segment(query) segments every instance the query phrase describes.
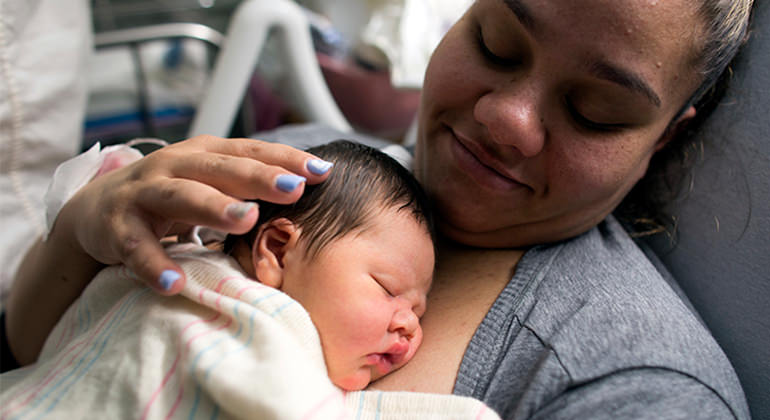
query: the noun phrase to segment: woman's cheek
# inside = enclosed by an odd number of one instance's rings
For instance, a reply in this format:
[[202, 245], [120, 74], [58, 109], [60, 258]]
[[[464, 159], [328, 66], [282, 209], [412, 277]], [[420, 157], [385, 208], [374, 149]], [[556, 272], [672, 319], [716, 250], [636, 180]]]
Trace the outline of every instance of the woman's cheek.
[[459, 23], [450, 30], [433, 53], [426, 73], [423, 92], [427, 92], [438, 100], [446, 101], [459, 100], [458, 93], [467, 90], [467, 86], [471, 85], [476, 74], [477, 64], [472, 60], [476, 59], [467, 41], [464, 37], [464, 30]]
[[628, 169], [606, 150], [600, 147], [583, 147], [575, 149], [565, 150], [555, 156], [550, 166], [555, 170], [549, 178], [549, 191], [556, 192], [561, 190], [570, 194], [574, 200], [582, 201], [595, 199], [597, 195], [601, 196], [616, 190], [623, 181]]

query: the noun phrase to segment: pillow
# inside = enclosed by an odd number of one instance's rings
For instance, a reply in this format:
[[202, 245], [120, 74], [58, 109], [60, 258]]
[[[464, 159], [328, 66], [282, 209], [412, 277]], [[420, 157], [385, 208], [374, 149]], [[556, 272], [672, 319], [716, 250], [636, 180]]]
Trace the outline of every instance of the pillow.
[[770, 418], [770, 284], [770, 117], [770, 2], [755, 2], [754, 17], [750, 39], [734, 66], [733, 79], [726, 96], [699, 133], [704, 145], [703, 161], [695, 168], [692, 189], [673, 209], [678, 218], [678, 241], [673, 247], [668, 238], [656, 238], [651, 244], [678, 282], [732, 362], [743, 385], [753, 418]]

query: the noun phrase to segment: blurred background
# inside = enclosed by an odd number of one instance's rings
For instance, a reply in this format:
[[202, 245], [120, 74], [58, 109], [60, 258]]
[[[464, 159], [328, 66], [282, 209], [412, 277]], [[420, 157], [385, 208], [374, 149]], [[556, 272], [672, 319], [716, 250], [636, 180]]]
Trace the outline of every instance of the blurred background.
[[[156, 137], [174, 141], [185, 137], [215, 61], [225, 39], [231, 17], [243, 0], [92, 0], [95, 53], [89, 65], [89, 95], [83, 148], [99, 140], [104, 146], [139, 137]], [[415, 115], [424, 69], [431, 52], [442, 35], [467, 7], [471, 0], [293, 0], [304, 9], [322, 73], [341, 111], [356, 131], [401, 142]], [[252, 133], [303, 120], [285, 93], [286, 83], [280, 47], [268, 37], [230, 136], [247, 136]]]

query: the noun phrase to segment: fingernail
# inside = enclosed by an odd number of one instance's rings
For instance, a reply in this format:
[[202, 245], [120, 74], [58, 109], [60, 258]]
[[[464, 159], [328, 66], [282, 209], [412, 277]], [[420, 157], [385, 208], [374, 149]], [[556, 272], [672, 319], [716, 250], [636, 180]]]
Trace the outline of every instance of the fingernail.
[[245, 217], [249, 212], [252, 208], [256, 207], [256, 203], [250, 202], [236, 202], [228, 205], [225, 210], [227, 216], [233, 219], [239, 220]]
[[290, 192], [296, 189], [299, 184], [306, 181], [304, 177], [292, 174], [283, 174], [278, 176], [276, 182], [276, 186], [281, 190], [285, 192]]
[[159, 283], [163, 290], [168, 291], [172, 288], [175, 283], [181, 276], [179, 273], [173, 270], [166, 270], [161, 273], [159, 280]]
[[333, 163], [319, 159], [312, 159], [307, 162], [307, 169], [312, 173], [318, 175], [322, 175], [329, 171], [329, 170], [333, 165]]

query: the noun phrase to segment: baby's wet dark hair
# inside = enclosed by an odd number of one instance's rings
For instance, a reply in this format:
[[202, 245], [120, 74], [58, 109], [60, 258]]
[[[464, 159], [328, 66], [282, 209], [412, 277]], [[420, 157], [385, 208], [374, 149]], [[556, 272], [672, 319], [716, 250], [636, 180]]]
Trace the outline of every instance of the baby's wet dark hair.
[[253, 246], [260, 226], [271, 220], [284, 217], [290, 220], [302, 229], [301, 239], [307, 246], [307, 253], [312, 258], [326, 245], [335, 239], [363, 229], [380, 211], [395, 208], [399, 211], [408, 211], [424, 227], [435, 244], [435, 231], [433, 218], [427, 196], [413, 175], [404, 167], [388, 155], [372, 147], [346, 140], [338, 140], [327, 144], [307, 149], [309, 153], [334, 164], [329, 176], [325, 181], [315, 185], [306, 185], [303, 195], [297, 202], [287, 205], [259, 201], [259, 218], [254, 228], [244, 235], [228, 235], [224, 244], [224, 251], [229, 253], [239, 240], [245, 240], [249, 247]]

